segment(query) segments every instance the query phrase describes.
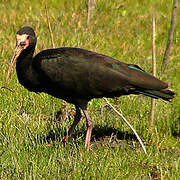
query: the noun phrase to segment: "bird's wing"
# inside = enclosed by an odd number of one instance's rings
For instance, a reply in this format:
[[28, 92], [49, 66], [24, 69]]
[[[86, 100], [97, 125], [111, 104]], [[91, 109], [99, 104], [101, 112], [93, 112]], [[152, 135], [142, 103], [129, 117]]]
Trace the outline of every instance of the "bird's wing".
[[56, 49], [52, 49], [43, 51], [37, 55], [34, 59], [34, 61], [37, 71], [40, 71], [44, 80], [40, 79], [45, 83], [51, 85], [53, 84], [56, 87], [62, 88], [85, 96], [87, 95], [96, 96], [110, 96], [119, 95], [128, 93], [128, 90], [130, 93], [138, 89], [148, 89], [157, 90], [162, 89], [167, 87], [167, 84], [150, 75], [136, 65], [127, 64], [106, 56], [96, 53], [82, 49], [76, 48], [60, 48]]

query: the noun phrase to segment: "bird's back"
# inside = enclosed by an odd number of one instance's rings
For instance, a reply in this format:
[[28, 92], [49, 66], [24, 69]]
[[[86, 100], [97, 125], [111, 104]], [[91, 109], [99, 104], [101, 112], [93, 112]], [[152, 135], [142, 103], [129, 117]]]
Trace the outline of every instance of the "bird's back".
[[40, 73], [39, 78], [41, 83], [42, 91], [46, 92], [60, 98], [66, 97], [81, 98], [85, 98], [89, 99], [103, 96], [110, 97], [123, 95], [133, 93], [137, 94], [139, 89], [160, 90], [166, 88], [167, 84], [152, 76], [147, 73], [137, 66], [124, 63], [107, 56], [93, 52], [78, 48], [72, 48], [66, 47], [64, 48], [50, 49], [41, 52], [35, 56], [33, 64], [34, 68]]

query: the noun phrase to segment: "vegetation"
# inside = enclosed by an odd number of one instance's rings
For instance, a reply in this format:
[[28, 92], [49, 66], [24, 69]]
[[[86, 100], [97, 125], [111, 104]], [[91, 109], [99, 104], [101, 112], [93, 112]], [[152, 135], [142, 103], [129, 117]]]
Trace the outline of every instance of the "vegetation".
[[[0, 95], [0, 179], [180, 179], [180, 173], [180, 68], [180, 25], [178, 21], [180, 13], [178, 15], [171, 55], [166, 74], [161, 74], [161, 66], [167, 39], [170, 22], [172, 6], [172, 0], [144, 1], [97, 0], [95, 9], [89, 25], [87, 27], [87, 1], [48, 0], [44, 1], [28, 0], [24, 1], [2, 0], [0, 4], [0, 39], [1, 43], [0, 50], [0, 78], [1, 86], [4, 85], [8, 64], [12, 56], [15, 45], [15, 33], [22, 26], [29, 25], [34, 28], [38, 36], [38, 41], [36, 53], [44, 49], [53, 47], [48, 27], [47, 14], [53, 35], [55, 47], [68, 46], [80, 47], [101, 53], [126, 62], [138, 65], [151, 74], [151, 69], [152, 10], [156, 15], [156, 22], [157, 32], [156, 36], [157, 58], [157, 77], [169, 83], [170, 87], [177, 93], [173, 101], [169, 103], [161, 100], [156, 101], [155, 117], [153, 129], [149, 127], [150, 98], [142, 96], [126, 96], [109, 100], [130, 122], [144, 141], [148, 155], [144, 154], [135, 137], [126, 125], [106, 104], [102, 99], [92, 100], [89, 104], [89, 113], [94, 121], [94, 127], [90, 151], [86, 152], [83, 144], [86, 127], [82, 119], [66, 147], [63, 147], [62, 140], [72, 122], [74, 111], [73, 106], [53, 97], [43, 94], [30, 93], [19, 84], [14, 69], [8, 86], [13, 89], [14, 93], [1, 88]], [[57, 111], [59, 111], [60, 117], [56, 118]], [[45, 3], [48, 9], [46, 14]]]

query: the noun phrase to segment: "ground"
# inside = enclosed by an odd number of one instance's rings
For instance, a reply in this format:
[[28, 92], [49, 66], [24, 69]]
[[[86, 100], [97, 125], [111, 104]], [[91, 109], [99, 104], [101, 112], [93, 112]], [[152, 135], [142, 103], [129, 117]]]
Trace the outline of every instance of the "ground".
[[[0, 94], [0, 179], [116, 179], [180, 179], [180, 173], [180, 79], [180, 34], [179, 13], [177, 19], [177, 25], [175, 29], [173, 45], [170, 58], [166, 72], [162, 73], [161, 68], [170, 22], [172, 7], [172, 1], [143, 1], [97, 0], [95, 8], [89, 25], [87, 25], [87, 1], [64, 0], [42, 1], [29, 0], [25, 1], [1, 0], [0, 5], [1, 26], [0, 33], [1, 44], [0, 49], [0, 83], [4, 85], [8, 64], [13, 54], [15, 43], [15, 33], [21, 26], [30, 25], [35, 29], [38, 39], [36, 53], [44, 49], [55, 47], [70, 46], [92, 50], [132, 64], [136, 64], [151, 74], [152, 68], [151, 54], [152, 48], [152, 13], [154, 12], [156, 19], [156, 43], [157, 77], [169, 83], [169, 87], [176, 92], [175, 98], [170, 102], [156, 100], [154, 125], [150, 127], [149, 119], [151, 99], [143, 96], [126, 96], [109, 100], [126, 118], [130, 122], [144, 142], [147, 152], [146, 156], [131, 130], [124, 123], [106, 104], [101, 98], [90, 101], [88, 111], [94, 122], [90, 151], [86, 152], [84, 148], [84, 136], [86, 129], [85, 118], [81, 121], [66, 147], [63, 146], [62, 140], [73, 120], [74, 112], [74, 106], [63, 101], [44, 94], [37, 94], [29, 92], [18, 83], [15, 69], [7, 86], [15, 91], [13, 93], [5, 89], [1, 89]], [[59, 112], [58, 119], [55, 115]]]

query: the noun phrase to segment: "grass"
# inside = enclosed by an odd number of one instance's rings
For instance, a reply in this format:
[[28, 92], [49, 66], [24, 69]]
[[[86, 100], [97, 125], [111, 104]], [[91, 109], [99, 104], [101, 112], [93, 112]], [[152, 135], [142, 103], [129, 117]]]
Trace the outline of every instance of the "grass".
[[[67, 146], [63, 147], [62, 140], [73, 119], [73, 105], [44, 94], [38, 95], [27, 91], [18, 82], [15, 70], [12, 74], [8, 86], [14, 89], [15, 93], [2, 89], [0, 94], [0, 179], [180, 179], [180, 86], [180, 54], [180, 25], [178, 21], [174, 34], [174, 40], [170, 60], [166, 74], [161, 74], [161, 65], [166, 44], [172, 7], [172, 1], [140, 1], [114, 1], [97, 0], [95, 10], [89, 26], [86, 25], [87, 17], [87, 1], [67, 1], [47, 0], [48, 15], [55, 41], [55, 47], [68, 46], [80, 47], [102, 53], [125, 62], [137, 64], [151, 74], [151, 17], [153, 8], [156, 14], [156, 20], [157, 34], [156, 38], [157, 56], [157, 76], [164, 81], [169, 82], [170, 86], [177, 94], [173, 101], [169, 103], [160, 100], [156, 101], [154, 129], [149, 128], [150, 99], [143, 96], [127, 96], [108, 100], [118, 109], [122, 111], [124, 115], [137, 131], [145, 143], [148, 155], [143, 153], [133, 134], [117, 115], [100, 99], [92, 100], [89, 104], [89, 113], [94, 121], [94, 127], [90, 152], [86, 152], [83, 144], [86, 127], [83, 119], [75, 131]], [[2, 0], [0, 4], [0, 39], [1, 43], [0, 50], [0, 84], [4, 84], [7, 68], [15, 46], [15, 32], [24, 25], [31, 25], [36, 31], [38, 38], [36, 53], [44, 49], [52, 47], [48, 26], [45, 7], [45, 1], [24, 1]], [[55, 118], [57, 110], [61, 112], [61, 122]], [[177, 21], [180, 18], [178, 13]]]

